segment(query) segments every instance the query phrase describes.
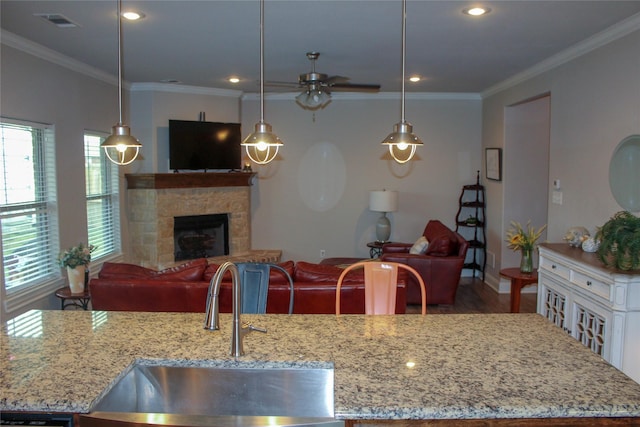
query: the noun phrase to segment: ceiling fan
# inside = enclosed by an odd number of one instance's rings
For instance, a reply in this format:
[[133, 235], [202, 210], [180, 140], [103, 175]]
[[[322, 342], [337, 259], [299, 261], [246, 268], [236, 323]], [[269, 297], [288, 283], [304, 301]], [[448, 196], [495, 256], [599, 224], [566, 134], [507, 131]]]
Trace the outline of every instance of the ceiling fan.
[[307, 52], [306, 55], [312, 64], [311, 72], [300, 74], [298, 79], [298, 83], [276, 82], [270, 82], [269, 85], [290, 86], [305, 88], [296, 98], [296, 102], [303, 108], [313, 110], [325, 107], [331, 100], [331, 91], [354, 91], [377, 92], [380, 88], [380, 84], [357, 84], [349, 82], [350, 78], [341, 76], [329, 76], [326, 74], [316, 72], [316, 61], [321, 54], [318, 52]]

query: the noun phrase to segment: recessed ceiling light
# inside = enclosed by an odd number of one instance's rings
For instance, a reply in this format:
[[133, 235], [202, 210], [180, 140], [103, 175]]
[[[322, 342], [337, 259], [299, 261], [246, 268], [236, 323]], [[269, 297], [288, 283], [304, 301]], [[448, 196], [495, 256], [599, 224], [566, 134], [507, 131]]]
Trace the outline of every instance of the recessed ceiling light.
[[409, 77], [409, 79], [410, 81], [416, 83], [414, 82], [419, 82], [421, 79], [421, 77], [417, 75], [413, 75]]
[[479, 7], [470, 7], [472, 8], [467, 8], [463, 9], [463, 13], [468, 15], [475, 16], [481, 16], [487, 14], [491, 12], [491, 8]]
[[237, 77], [233, 76], [231, 77], [229, 77], [228, 80], [230, 83], [239, 83], [240, 81], [241, 80]]
[[132, 20], [133, 21], [143, 19], [145, 16], [145, 14], [141, 12], [135, 11], [126, 11], [122, 13], [122, 17], [128, 20]]

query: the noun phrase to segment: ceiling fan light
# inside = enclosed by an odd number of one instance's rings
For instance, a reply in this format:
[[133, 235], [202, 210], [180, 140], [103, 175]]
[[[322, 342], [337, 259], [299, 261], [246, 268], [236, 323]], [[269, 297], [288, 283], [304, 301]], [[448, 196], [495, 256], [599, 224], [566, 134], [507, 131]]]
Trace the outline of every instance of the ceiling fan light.
[[266, 164], [274, 160], [277, 155], [279, 149], [283, 144], [279, 137], [272, 132], [272, 128], [270, 124], [261, 121], [261, 122], [256, 123], [254, 132], [247, 136], [240, 146], [244, 146], [248, 157], [256, 164]]
[[304, 108], [310, 110], [315, 110], [326, 107], [331, 100], [331, 96], [327, 92], [323, 90], [321, 86], [315, 84], [311, 84], [308, 89], [299, 94], [295, 99], [298, 104]]

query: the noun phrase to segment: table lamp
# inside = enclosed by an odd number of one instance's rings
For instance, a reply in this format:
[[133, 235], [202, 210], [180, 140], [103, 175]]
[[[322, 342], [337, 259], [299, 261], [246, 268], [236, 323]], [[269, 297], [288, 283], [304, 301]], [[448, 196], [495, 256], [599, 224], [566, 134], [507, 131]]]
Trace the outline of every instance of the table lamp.
[[376, 212], [383, 212], [376, 225], [376, 236], [377, 242], [386, 242], [389, 240], [391, 233], [391, 225], [389, 219], [386, 217], [386, 213], [397, 211], [397, 203], [398, 195], [397, 191], [380, 190], [370, 191], [369, 210]]

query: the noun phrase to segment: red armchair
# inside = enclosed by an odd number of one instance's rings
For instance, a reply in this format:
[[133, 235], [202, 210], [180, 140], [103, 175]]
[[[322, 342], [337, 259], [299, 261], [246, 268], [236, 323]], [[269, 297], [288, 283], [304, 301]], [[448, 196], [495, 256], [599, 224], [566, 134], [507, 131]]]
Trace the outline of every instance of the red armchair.
[[[439, 221], [431, 219], [425, 227], [423, 234], [429, 243], [424, 254], [409, 254], [409, 252], [414, 243], [388, 243], [383, 246], [380, 260], [403, 263], [412, 267], [418, 271], [425, 283], [427, 295], [427, 304], [454, 304], [457, 290], [469, 243], [459, 234], [451, 230]], [[420, 286], [414, 278], [410, 277], [407, 287], [407, 304], [420, 304]]]

